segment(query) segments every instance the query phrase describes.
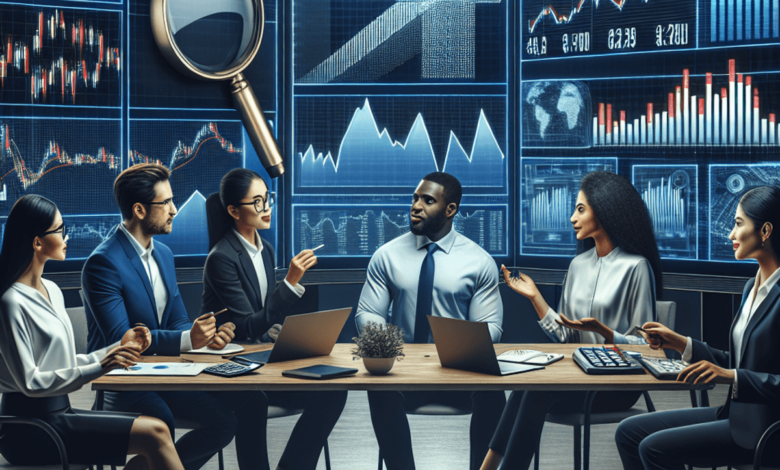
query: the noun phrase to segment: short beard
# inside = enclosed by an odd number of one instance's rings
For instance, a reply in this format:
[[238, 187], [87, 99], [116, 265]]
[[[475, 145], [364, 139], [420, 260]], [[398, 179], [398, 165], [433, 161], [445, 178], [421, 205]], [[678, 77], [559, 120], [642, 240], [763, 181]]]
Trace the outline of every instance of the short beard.
[[165, 223], [161, 224], [156, 224], [152, 222], [148, 218], [141, 221], [141, 228], [144, 234], [150, 236], [168, 234], [171, 232]]
[[446, 214], [443, 210], [441, 213], [436, 215], [435, 217], [426, 219], [420, 229], [416, 229], [410, 222], [410, 230], [415, 235], [423, 235], [429, 238], [440, 231], [445, 226], [447, 219]]

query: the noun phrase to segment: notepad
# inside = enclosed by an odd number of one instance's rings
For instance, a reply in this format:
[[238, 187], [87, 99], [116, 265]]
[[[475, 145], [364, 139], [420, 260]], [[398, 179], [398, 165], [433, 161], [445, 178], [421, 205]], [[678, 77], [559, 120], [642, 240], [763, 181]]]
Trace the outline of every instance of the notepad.
[[498, 361], [506, 362], [541, 365], [547, 365], [562, 359], [565, 355], [554, 353], [546, 353], [535, 350], [525, 350], [514, 349], [503, 352], [497, 356]]
[[222, 349], [212, 349], [207, 346], [197, 349], [192, 349], [188, 351], [185, 351], [185, 353], [192, 354], [200, 354], [223, 355], [227, 355], [237, 353], [242, 351], [245, 349], [242, 345], [233, 343], [229, 343]]
[[135, 365], [127, 369], [116, 369], [111, 371], [105, 375], [120, 376], [196, 376], [201, 373], [204, 369], [215, 364], [211, 363], [169, 362], [140, 362]]

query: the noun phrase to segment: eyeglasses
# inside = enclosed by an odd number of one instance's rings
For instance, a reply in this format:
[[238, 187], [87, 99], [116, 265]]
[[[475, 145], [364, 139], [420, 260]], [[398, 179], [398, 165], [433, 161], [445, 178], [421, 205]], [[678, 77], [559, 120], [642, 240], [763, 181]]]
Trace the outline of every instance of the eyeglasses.
[[152, 205], [163, 205], [167, 207], [165, 208], [170, 208], [173, 204], [173, 198], [169, 198], [163, 201], [153, 202], [147, 202], [143, 204]]
[[275, 204], [276, 194], [275, 192], [267, 192], [265, 196], [258, 196], [254, 201], [247, 203], [241, 203], [235, 204], [240, 206], [245, 205], [253, 205], [257, 213], [261, 213], [268, 210], [270, 206]]
[[53, 230], [47, 231], [38, 236], [43, 237], [50, 234], [57, 233], [61, 233], [63, 239], [67, 238], [67, 231], [65, 223], [63, 222], [60, 226]]

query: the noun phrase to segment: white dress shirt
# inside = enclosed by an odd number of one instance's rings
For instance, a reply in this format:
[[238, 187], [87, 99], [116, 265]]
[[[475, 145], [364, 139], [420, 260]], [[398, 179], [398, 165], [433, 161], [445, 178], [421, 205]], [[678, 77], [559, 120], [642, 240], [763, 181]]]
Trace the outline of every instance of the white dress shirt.
[[[146, 271], [150, 284], [152, 287], [157, 311], [158, 323], [162, 324], [163, 315], [169, 299], [169, 295], [160, 273], [159, 267], [153, 256], [154, 246], [154, 241], [152, 238], [148, 248], [144, 248], [140, 243], [126, 228], [123, 223], [119, 223], [119, 228], [123, 231], [130, 241], [132, 246], [138, 254]], [[182, 332], [180, 351], [183, 352], [191, 350], [192, 346], [189, 329]]]
[[[246, 250], [251, 259], [257, 275], [261, 292], [261, 297], [262, 305], [266, 307], [266, 303], [268, 292], [268, 281], [262, 255], [263, 245], [258, 233], [255, 230], [255, 244], [250, 243], [234, 228], [233, 230], [242, 245]], [[298, 284], [294, 286], [285, 279], [284, 280], [285, 285], [300, 298], [305, 293], [305, 289], [302, 285]]]
[[[741, 359], [740, 355], [742, 347], [742, 343], [745, 331], [753, 315], [772, 289], [777, 283], [780, 278], [780, 269], [778, 269], [766, 279], [767, 280], [756, 289], [759, 284], [760, 270], [757, 274], [755, 283], [743, 305], [735, 324], [732, 333], [732, 349], [731, 353], [733, 358], [732, 363], [734, 367], [734, 383], [732, 389], [732, 399], [736, 399], [738, 387], [736, 369], [738, 369]], [[687, 337], [686, 346], [683, 353], [682, 358], [686, 363], [692, 362], [692, 341], [691, 337]]]
[[52, 281], [42, 279], [49, 296], [49, 301], [35, 288], [16, 282], [5, 292], [0, 301], [0, 393], [20, 392], [29, 397], [49, 397], [70, 393], [102, 375], [101, 361], [109, 350], [121, 344], [116, 343], [87, 355], [76, 354], [74, 334], [70, 320], [65, 308], [62, 292]]
[[[493, 342], [499, 341], [502, 333], [503, 307], [498, 287], [498, 268], [492, 257], [476, 243], [452, 229], [448, 234], [435, 243], [440, 247], [433, 252], [435, 271], [433, 283], [432, 316], [487, 322]], [[417, 294], [422, 264], [428, 253], [427, 246], [432, 242], [426, 237], [408, 232], [381, 246], [374, 254], [368, 266], [367, 279], [361, 294], [356, 315], [358, 331], [362, 331], [369, 321], [385, 326], [389, 320], [403, 330], [405, 343], [413, 343], [416, 317]]]

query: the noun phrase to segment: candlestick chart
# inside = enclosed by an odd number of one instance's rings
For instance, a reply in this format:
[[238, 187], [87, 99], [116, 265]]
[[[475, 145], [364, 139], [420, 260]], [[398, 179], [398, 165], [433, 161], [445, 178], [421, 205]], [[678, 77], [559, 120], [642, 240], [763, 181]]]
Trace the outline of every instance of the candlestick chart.
[[0, 4], [0, 103], [116, 107], [121, 105], [121, 72], [123, 65], [121, 50], [122, 12], [105, 10], [101, 11], [76, 8], [47, 8], [28, 5]]

